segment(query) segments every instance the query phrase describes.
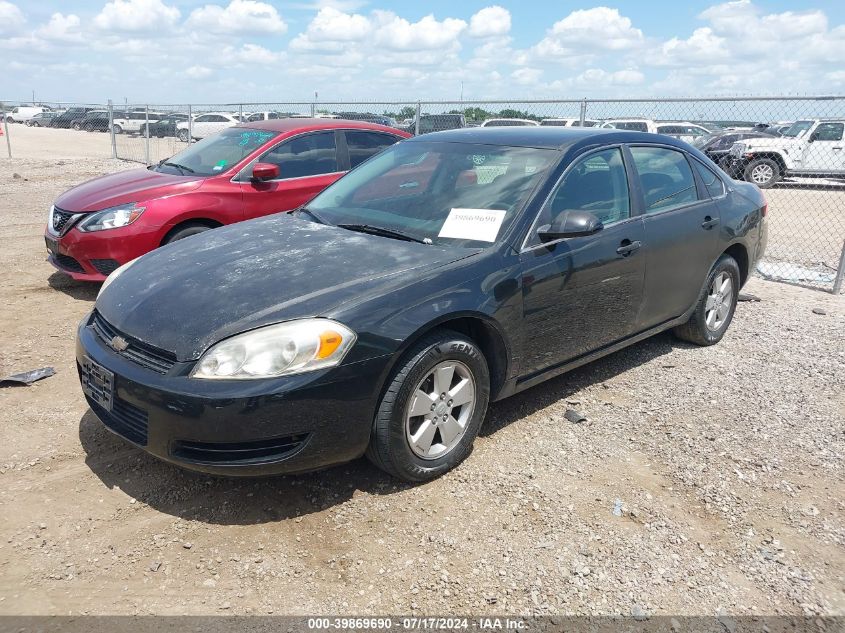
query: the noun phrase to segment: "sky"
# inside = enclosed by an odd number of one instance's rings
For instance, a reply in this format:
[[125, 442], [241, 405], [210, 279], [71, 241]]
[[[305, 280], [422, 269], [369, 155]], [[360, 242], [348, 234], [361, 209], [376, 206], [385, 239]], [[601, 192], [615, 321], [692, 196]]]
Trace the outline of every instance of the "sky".
[[0, 100], [48, 101], [158, 103], [275, 102], [319, 100], [533, 99], [808, 94], [844, 94], [845, 86], [845, 2], [736, 1], [720, 3], [685, 0], [678, 2], [624, 1], [593, 5], [589, 2], [521, 1], [294, 0], [282, 2], [266, 0], [0, 0]]

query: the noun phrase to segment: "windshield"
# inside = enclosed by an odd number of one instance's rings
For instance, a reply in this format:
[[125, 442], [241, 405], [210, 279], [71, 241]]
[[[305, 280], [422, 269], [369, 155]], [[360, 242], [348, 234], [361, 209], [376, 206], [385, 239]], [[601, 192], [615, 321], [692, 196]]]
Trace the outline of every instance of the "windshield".
[[428, 141], [398, 143], [349, 173], [316, 197], [307, 207], [325, 221], [334, 224], [362, 224], [401, 232], [415, 239], [439, 244], [466, 247], [482, 247], [496, 241], [513, 221], [534, 188], [559, 154], [556, 150]]
[[205, 138], [159, 164], [153, 169], [159, 172], [179, 175], [208, 176], [220, 174], [238, 163], [255, 150], [277, 136], [278, 132], [238, 127], [230, 127], [217, 134]]
[[788, 137], [798, 137], [804, 134], [812, 125], [814, 121], [797, 121], [787, 128], [781, 135]]

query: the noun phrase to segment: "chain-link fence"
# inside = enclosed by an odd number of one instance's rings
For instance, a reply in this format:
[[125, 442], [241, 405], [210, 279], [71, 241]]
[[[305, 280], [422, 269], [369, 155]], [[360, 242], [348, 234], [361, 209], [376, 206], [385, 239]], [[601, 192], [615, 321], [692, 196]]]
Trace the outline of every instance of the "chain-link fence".
[[[767, 253], [756, 272], [767, 278], [840, 291], [845, 269], [845, 96], [825, 97], [582, 100], [526, 101], [306, 102], [211, 104], [76, 104], [0, 102], [0, 109], [7, 113], [3, 128], [10, 158], [15, 146], [9, 135], [10, 124], [66, 128], [75, 131], [102, 132], [102, 155], [152, 165], [181, 151], [187, 145], [239, 123], [291, 117], [325, 117], [371, 121], [419, 134], [460, 127], [529, 125], [610, 127], [671, 135], [696, 145], [733, 178], [750, 180], [766, 190], [770, 232]], [[33, 106], [42, 107], [53, 114], [34, 114]]]

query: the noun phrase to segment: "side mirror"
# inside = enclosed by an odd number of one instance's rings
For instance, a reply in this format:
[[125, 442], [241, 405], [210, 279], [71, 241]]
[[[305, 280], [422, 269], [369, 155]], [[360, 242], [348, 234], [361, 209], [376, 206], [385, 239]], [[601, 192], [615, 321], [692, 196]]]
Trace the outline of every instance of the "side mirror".
[[272, 180], [278, 178], [280, 173], [279, 167], [276, 164], [264, 163], [259, 162], [253, 166], [251, 179], [261, 181]]
[[558, 214], [552, 224], [541, 226], [538, 230], [538, 235], [543, 242], [564, 238], [592, 235], [603, 228], [603, 223], [593, 214], [587, 211], [577, 210], [566, 210]]

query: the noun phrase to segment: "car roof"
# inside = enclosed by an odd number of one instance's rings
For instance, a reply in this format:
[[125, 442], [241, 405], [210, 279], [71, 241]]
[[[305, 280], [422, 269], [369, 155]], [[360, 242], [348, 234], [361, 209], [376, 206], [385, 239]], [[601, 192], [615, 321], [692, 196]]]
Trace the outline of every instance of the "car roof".
[[689, 149], [686, 143], [670, 137], [643, 132], [592, 127], [534, 126], [515, 126], [511, 127], [484, 127], [464, 128], [430, 133], [414, 137], [405, 142], [437, 141], [473, 144], [480, 144], [551, 149], [564, 149], [576, 144], [589, 145], [597, 145], [619, 143], [644, 143], [672, 145], [685, 149]]
[[404, 137], [406, 133], [398, 129], [365, 121], [334, 118], [284, 118], [242, 123], [234, 127], [244, 127], [281, 132], [306, 131], [326, 129], [341, 129], [345, 128], [364, 129], [387, 132]]

